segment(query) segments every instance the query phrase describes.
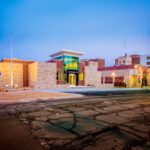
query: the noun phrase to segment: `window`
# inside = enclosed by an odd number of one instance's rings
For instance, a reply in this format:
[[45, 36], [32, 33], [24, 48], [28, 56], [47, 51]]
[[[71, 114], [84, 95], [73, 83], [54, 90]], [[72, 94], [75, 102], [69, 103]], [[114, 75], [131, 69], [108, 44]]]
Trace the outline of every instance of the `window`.
[[105, 83], [108, 84], [112, 84], [113, 82], [113, 78], [111, 77], [105, 77]]
[[79, 58], [78, 57], [68, 56], [64, 56], [64, 69], [67, 70], [78, 70], [79, 68]]
[[103, 85], [104, 80], [103, 82], [103, 77], [101, 77], [101, 82]]
[[62, 72], [57, 72], [57, 80], [62, 80]]
[[83, 73], [80, 73], [79, 76], [79, 80], [82, 81], [84, 80], [84, 76]]

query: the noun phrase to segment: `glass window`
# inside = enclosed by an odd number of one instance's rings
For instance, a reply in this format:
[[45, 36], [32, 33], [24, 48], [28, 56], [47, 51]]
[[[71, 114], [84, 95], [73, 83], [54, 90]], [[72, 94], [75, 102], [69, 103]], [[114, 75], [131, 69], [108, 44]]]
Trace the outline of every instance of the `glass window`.
[[67, 70], [78, 70], [79, 68], [79, 58], [78, 57], [70, 56], [64, 56], [64, 69]]
[[79, 76], [79, 80], [82, 81], [84, 80], [84, 76], [83, 73], [80, 73]]

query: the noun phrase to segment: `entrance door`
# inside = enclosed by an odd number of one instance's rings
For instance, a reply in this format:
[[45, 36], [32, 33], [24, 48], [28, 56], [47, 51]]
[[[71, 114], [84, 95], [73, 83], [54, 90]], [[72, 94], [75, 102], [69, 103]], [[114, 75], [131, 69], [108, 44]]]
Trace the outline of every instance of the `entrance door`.
[[69, 84], [72, 85], [76, 85], [76, 74], [69, 74]]

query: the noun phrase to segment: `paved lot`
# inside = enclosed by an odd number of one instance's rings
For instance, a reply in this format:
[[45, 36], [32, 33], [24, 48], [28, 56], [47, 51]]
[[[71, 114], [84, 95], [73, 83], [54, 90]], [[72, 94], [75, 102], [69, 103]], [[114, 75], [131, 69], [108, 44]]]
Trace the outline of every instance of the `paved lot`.
[[[8, 120], [15, 115], [23, 124], [25, 124], [32, 136], [42, 145], [43, 149], [62, 150], [118, 150], [150, 150], [150, 92], [138, 92], [135, 94], [130, 93], [122, 94], [111, 94], [99, 96], [88, 96], [84, 98], [68, 100], [39, 102], [30, 103], [13, 105], [0, 105], [0, 118], [1, 122], [3, 119]], [[1, 140], [4, 137], [0, 137]], [[17, 128], [13, 130], [17, 130]], [[1, 142], [0, 146], [2, 146]]]

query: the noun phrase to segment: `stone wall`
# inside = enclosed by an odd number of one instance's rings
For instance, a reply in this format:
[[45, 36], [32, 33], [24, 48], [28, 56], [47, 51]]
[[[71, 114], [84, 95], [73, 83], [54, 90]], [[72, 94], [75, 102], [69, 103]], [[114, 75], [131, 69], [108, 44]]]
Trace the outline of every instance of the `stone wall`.
[[[2, 74], [2, 76], [0, 78], [0, 87], [6, 87], [6, 86], [10, 87], [11, 85], [11, 72], [10, 65], [11, 67], [10, 63], [5, 62], [1, 62], [0, 65], [0, 71]], [[12, 67], [13, 75], [13, 86], [17, 88], [18, 87], [22, 87], [23, 85], [23, 65], [18, 63], [13, 63]]]
[[97, 71], [98, 66], [98, 62], [89, 61], [89, 62], [88, 66], [85, 66], [85, 72], [84, 70], [85, 74], [85, 86], [90, 86], [99, 87], [101, 84], [101, 72], [99, 71]]
[[56, 86], [56, 79], [57, 71], [57, 67], [56, 65], [58, 64], [54, 63], [53, 63], [42, 62], [38, 63], [38, 82], [36, 87], [39, 88], [44, 89], [55, 88]]
[[56, 77], [57, 73], [57, 68], [56, 63], [44, 62], [37, 62], [30, 64], [28, 68], [29, 68], [29, 86], [32, 87], [40, 89], [51, 89], [62, 88], [66, 88], [66, 85], [57, 85], [57, 81]]

